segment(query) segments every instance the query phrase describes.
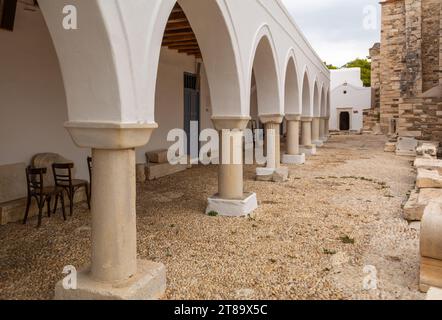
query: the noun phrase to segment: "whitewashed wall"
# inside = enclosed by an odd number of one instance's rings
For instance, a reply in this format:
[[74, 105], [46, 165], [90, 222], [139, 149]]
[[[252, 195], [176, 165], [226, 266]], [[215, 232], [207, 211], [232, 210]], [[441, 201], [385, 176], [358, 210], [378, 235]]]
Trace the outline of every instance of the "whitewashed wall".
[[88, 178], [86, 159], [89, 151], [76, 147], [63, 125], [68, 119], [65, 92], [58, 62], [47, 27], [40, 12], [26, 11], [20, 2], [18, 6], [14, 32], [0, 30], [0, 165], [24, 162], [29, 165], [32, 155], [43, 152], [53, 152], [58, 153], [75, 162], [79, 177]]

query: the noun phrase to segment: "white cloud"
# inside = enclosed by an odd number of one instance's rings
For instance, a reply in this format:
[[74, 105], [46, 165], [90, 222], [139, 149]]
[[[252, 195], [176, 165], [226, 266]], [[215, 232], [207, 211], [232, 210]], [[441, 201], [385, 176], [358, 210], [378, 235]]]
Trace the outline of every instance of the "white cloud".
[[379, 26], [380, 20], [380, 9], [379, 0], [282, 0], [313, 47], [325, 62], [340, 66], [358, 57], [363, 58], [368, 55], [368, 50], [375, 42], [379, 41], [380, 35], [380, 28], [367, 30], [364, 26], [364, 19], [366, 19], [366, 12], [363, 11], [369, 6], [377, 9], [377, 14], [375, 17]]

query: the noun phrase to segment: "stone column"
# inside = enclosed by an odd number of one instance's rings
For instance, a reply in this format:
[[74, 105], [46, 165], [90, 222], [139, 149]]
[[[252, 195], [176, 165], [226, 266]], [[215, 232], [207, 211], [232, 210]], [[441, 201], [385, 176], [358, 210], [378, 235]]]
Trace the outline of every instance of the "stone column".
[[67, 123], [66, 126], [76, 144], [81, 147], [92, 148], [93, 162], [92, 183], [91, 232], [92, 248], [91, 265], [78, 273], [77, 278], [77, 289], [66, 288], [62, 281], [57, 284], [55, 292], [55, 299], [152, 299], [159, 298], [163, 295], [166, 285], [165, 267], [161, 264], [137, 259], [136, 240], [136, 195], [135, 148], [145, 145], [149, 140], [153, 130], [157, 127], [156, 124], [147, 125], [111, 123]]
[[312, 121], [312, 143], [318, 147], [322, 146], [323, 144], [321, 140], [320, 139], [320, 117], [314, 117]]
[[286, 154], [283, 155], [283, 164], [305, 164], [305, 154], [299, 154], [299, 141], [300, 137], [299, 135], [301, 115], [286, 115], [287, 125], [287, 147]]
[[316, 145], [312, 145], [312, 122], [313, 118], [308, 116], [302, 116], [301, 119], [302, 128], [301, 126], [302, 134], [302, 140], [301, 142], [302, 144], [300, 148], [300, 152], [304, 153], [309, 156], [311, 155], [315, 155], [316, 153]]
[[212, 117], [215, 129], [218, 130], [220, 138], [219, 160], [220, 162], [218, 172], [218, 193], [212, 197], [208, 199], [208, 206], [206, 209], [206, 214], [214, 214], [226, 216], [244, 216], [249, 214], [257, 208], [257, 198], [255, 193], [244, 192], [243, 188], [243, 131], [246, 127], [251, 117], [244, 116], [244, 117], [239, 116], [237, 117]]
[[324, 118], [325, 122], [325, 136], [327, 140], [330, 136], [329, 127], [330, 116], [328, 116]]
[[326, 141], [325, 132], [325, 121], [324, 117], [320, 117], [319, 120], [320, 122], [319, 131], [320, 129], [319, 134], [319, 139], [324, 142]]
[[288, 168], [282, 167], [281, 166], [280, 133], [280, 126], [283, 120], [283, 116], [278, 114], [274, 115], [264, 115], [260, 116], [261, 122], [265, 125], [266, 137], [266, 151], [267, 163], [265, 168], [257, 168], [256, 172], [257, 176], [257, 180], [264, 181], [286, 181], [288, 178]]

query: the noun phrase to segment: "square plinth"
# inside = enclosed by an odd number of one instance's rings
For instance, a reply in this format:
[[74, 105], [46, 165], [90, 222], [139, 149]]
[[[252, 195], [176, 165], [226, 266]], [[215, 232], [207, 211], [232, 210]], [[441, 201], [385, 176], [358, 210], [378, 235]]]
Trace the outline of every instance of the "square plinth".
[[206, 214], [215, 213], [221, 216], [226, 216], [235, 217], [246, 216], [252, 213], [258, 207], [257, 198], [255, 193], [245, 193], [243, 199], [224, 199], [220, 198], [218, 194], [208, 199], [208, 206], [206, 210]]
[[306, 146], [302, 145], [304, 146], [300, 146], [300, 153], [303, 153], [307, 156], [311, 156], [316, 155], [317, 152], [316, 145], [310, 145]]
[[305, 155], [304, 153], [299, 155], [294, 155], [284, 154], [282, 158], [282, 162], [285, 164], [289, 164], [298, 165], [305, 164]]
[[120, 282], [110, 283], [96, 281], [91, 278], [89, 269], [78, 272], [77, 279], [77, 289], [64, 289], [62, 280], [58, 282], [55, 288], [55, 300], [156, 300], [162, 297], [166, 288], [166, 267], [162, 264], [144, 260], [138, 260], [137, 269], [138, 273], [128, 280]]

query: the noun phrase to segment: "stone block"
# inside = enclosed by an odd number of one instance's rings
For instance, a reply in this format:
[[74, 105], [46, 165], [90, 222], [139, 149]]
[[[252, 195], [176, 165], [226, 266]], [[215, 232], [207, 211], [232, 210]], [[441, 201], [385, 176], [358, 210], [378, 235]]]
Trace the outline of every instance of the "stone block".
[[425, 188], [418, 191], [413, 191], [410, 196], [403, 209], [403, 215], [406, 220], [411, 221], [421, 221], [424, 211], [428, 204], [432, 201], [437, 202], [442, 204], [442, 189]]
[[246, 216], [250, 214], [258, 208], [257, 198], [255, 193], [245, 193], [243, 199], [223, 199], [216, 195], [208, 199], [208, 205], [206, 209], [206, 214], [212, 213], [212, 212], [222, 216], [237, 217]]
[[428, 291], [426, 296], [426, 300], [433, 301], [438, 301], [442, 300], [442, 289], [440, 288], [431, 287]]
[[289, 175], [289, 171], [288, 167], [279, 167], [274, 171], [272, 179], [273, 182], [284, 182], [288, 181]]
[[7, 202], [19, 199], [25, 197], [27, 193], [26, 172], [25, 174], [26, 166], [24, 163], [5, 165], [0, 166], [0, 203]]
[[[27, 198], [23, 198], [3, 203], [0, 204], [0, 225], [4, 225], [9, 223], [20, 222], [24, 217], [26, 206]], [[33, 217], [38, 215], [38, 207], [34, 198], [31, 203], [30, 212], [29, 210], [28, 222]], [[79, 190], [79, 191], [75, 193], [74, 199], [74, 203], [78, 203], [86, 201], [86, 195], [83, 190]], [[69, 207], [69, 200], [65, 194], [65, 201], [66, 211]], [[52, 199], [51, 208], [53, 208], [54, 204], [54, 199]], [[58, 204], [58, 209], [62, 208], [60, 202]], [[44, 209], [44, 213], [46, 216], [46, 205]]]
[[157, 179], [177, 173], [184, 171], [189, 168], [187, 164], [182, 164], [172, 165], [168, 163], [149, 163], [147, 166], [147, 179], [149, 180], [153, 180]]
[[403, 156], [416, 156], [416, 149], [418, 145], [418, 141], [414, 138], [404, 137], [399, 137], [396, 146], [396, 155]]
[[86, 270], [79, 272], [77, 276], [77, 289], [64, 289], [62, 281], [58, 282], [55, 289], [55, 300], [155, 300], [159, 299], [164, 295], [166, 287], [166, 269], [163, 264], [144, 260], [138, 260], [137, 274], [125, 281], [114, 283], [97, 282], [90, 277], [90, 271]]
[[162, 163], [167, 163], [168, 161], [167, 155], [168, 151], [169, 150], [163, 149], [162, 150], [158, 150], [146, 152], [146, 161], [148, 164], [153, 163], [161, 164]]
[[146, 171], [147, 169], [146, 164], [142, 163], [143, 164], [137, 164], [136, 167], [136, 181], [141, 183], [145, 182], [147, 178], [146, 177]]
[[260, 167], [258, 168], [256, 168], [256, 180], [259, 181], [272, 181], [273, 179], [273, 174], [275, 170], [274, 168]]
[[395, 152], [396, 150], [396, 143], [394, 142], [388, 142], [385, 144], [384, 151], [385, 152]]
[[439, 146], [439, 142], [420, 142], [419, 145], [416, 150], [418, 156], [421, 156], [427, 158], [437, 158], [438, 150]]
[[300, 165], [305, 163], [305, 154], [296, 155], [292, 155], [284, 154], [282, 158], [282, 162], [285, 164], [287, 164]]
[[416, 158], [414, 162], [414, 167], [418, 169], [421, 168], [421, 169], [436, 170], [441, 171], [442, 169], [442, 160], [435, 159], [417, 158]]
[[438, 170], [431, 170], [419, 168], [418, 171], [416, 185], [419, 188], [442, 188], [442, 177], [439, 172]]

